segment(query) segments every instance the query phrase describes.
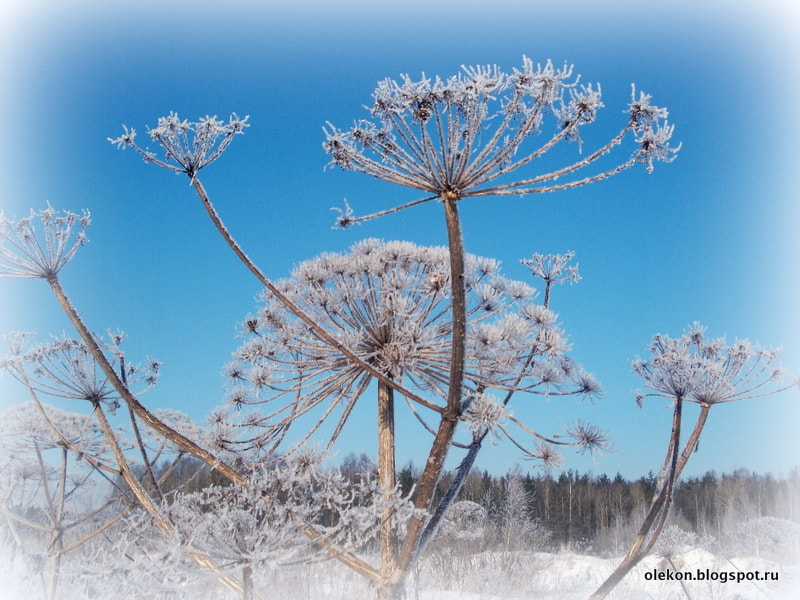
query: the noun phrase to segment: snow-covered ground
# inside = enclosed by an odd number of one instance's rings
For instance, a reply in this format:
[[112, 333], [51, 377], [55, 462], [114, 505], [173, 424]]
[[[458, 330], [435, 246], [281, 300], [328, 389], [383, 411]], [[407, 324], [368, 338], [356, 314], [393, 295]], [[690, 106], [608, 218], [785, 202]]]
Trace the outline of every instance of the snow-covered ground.
[[[487, 552], [468, 556], [427, 561], [409, 581], [407, 596], [409, 600], [568, 600], [586, 599], [615, 567], [619, 559], [606, 559], [567, 552], [558, 553]], [[613, 600], [795, 600], [800, 597], [800, 565], [783, 565], [763, 559], [747, 557], [722, 558], [697, 548], [676, 556], [674, 566], [681, 572], [715, 574], [716, 581], [688, 581], [666, 580], [669, 567], [662, 558], [646, 557], [607, 598]], [[269, 581], [257, 586], [261, 598], [283, 598], [287, 600], [347, 600], [372, 598], [372, 592], [366, 582], [334, 563], [310, 566], [278, 568], [270, 574]], [[20, 563], [6, 554], [0, 574], [0, 597], [4, 600], [37, 600], [42, 597], [36, 576], [23, 576]], [[165, 598], [221, 599], [233, 597], [210, 581], [199, 582], [188, 594], [164, 594], [165, 590], [120, 590], [110, 590], [103, 600]], [[720, 581], [723, 573], [731, 579], [755, 572], [778, 573], [778, 581]], [[78, 600], [68, 589], [69, 585], [62, 585], [57, 596], [61, 600]]]
[[[800, 598], [800, 565], [784, 566], [766, 560], [753, 558], [720, 558], [702, 550], [695, 549], [676, 557], [674, 563], [680, 573], [690, 573], [696, 577], [699, 572], [708, 579], [701, 581], [683, 581], [685, 590], [675, 576], [675, 572], [663, 559], [649, 556], [636, 566], [607, 598], [619, 600], [666, 600], [673, 599], [710, 600], [764, 600]], [[588, 598], [618, 563], [619, 559], [606, 559], [571, 553], [540, 553], [507, 557], [495, 553], [485, 557], [475, 556], [476, 569], [468, 574], [460, 584], [437, 589], [433, 581], [426, 581], [416, 595], [412, 589], [411, 598], [422, 600], [519, 600], [534, 598], [541, 600], [568, 600]], [[756, 572], [777, 573], [778, 581], [735, 581], [735, 578], [745, 578]], [[723, 577], [731, 580], [722, 583]]]

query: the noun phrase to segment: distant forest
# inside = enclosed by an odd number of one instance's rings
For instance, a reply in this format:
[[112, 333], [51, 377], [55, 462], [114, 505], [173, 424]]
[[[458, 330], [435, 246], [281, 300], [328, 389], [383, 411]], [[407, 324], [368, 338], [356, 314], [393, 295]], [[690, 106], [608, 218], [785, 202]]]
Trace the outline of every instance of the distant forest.
[[[616, 556], [626, 551], [643, 519], [655, 488], [656, 476], [652, 471], [640, 479], [628, 480], [618, 473], [613, 477], [569, 470], [553, 475], [543, 472], [534, 474], [512, 471], [502, 476], [474, 470], [469, 476], [440, 536], [447, 547], [458, 546], [462, 551], [475, 552], [492, 549], [557, 551], [563, 549], [603, 556]], [[727, 555], [759, 555], [788, 563], [800, 560], [800, 468], [795, 468], [784, 479], [741, 469], [727, 475], [709, 471], [700, 477], [682, 477], [676, 490], [670, 519], [671, 539], [678, 533], [683, 545], [691, 545]], [[225, 485], [192, 459], [184, 459], [172, 471], [164, 487], [189, 491], [215, 483]], [[355, 481], [366, 473], [374, 475], [376, 466], [367, 455], [349, 454], [338, 466], [345, 478]], [[404, 495], [412, 493], [420, 470], [410, 462], [398, 472], [398, 485]], [[453, 478], [453, 472], [447, 472], [439, 483], [436, 500], [444, 493]]]
[[[652, 472], [638, 479], [628, 480], [618, 473], [613, 477], [569, 470], [555, 475], [545, 473], [525, 474], [518, 471], [501, 476], [472, 471], [458, 500], [475, 502], [486, 509], [490, 520], [508, 510], [509, 479], [517, 480], [525, 494], [518, 502], [523, 504], [528, 520], [538, 524], [548, 536], [549, 549], [568, 547], [577, 550], [589, 550], [597, 554], [614, 555], [624, 549], [640, 524], [655, 489], [656, 475]], [[800, 469], [795, 468], [784, 479], [740, 469], [726, 475], [710, 471], [700, 477], [682, 477], [675, 492], [671, 523], [682, 530], [696, 534], [699, 544], [731, 547], [732, 538], [765, 537], [764, 529], [772, 526], [782, 543], [791, 538], [800, 543]], [[350, 455], [341, 464], [342, 471], [350, 477], [373, 464], [367, 456]], [[413, 464], [408, 464], [399, 473], [398, 482], [404, 493], [411, 491], [419, 471]], [[439, 494], [444, 493], [454, 475], [446, 472], [439, 484]], [[748, 526], [760, 530], [756, 532], [745, 531]]]

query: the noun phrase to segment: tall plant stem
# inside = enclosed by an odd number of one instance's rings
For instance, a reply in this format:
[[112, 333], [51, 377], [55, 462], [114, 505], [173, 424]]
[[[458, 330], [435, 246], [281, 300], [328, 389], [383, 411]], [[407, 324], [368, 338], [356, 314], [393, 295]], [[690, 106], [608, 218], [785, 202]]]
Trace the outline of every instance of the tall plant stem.
[[625, 557], [617, 567], [593, 594], [589, 600], [600, 600], [608, 595], [611, 591], [639, 561], [648, 554], [655, 544], [666, 522], [671, 506], [675, 483], [682, 472], [697, 444], [708, 417], [710, 405], [704, 404], [693, 429], [682, 452], [679, 448], [682, 406], [682, 400], [677, 398], [673, 420], [673, 425], [663, 481], [653, 501], [634, 542]]
[[[381, 491], [388, 499], [395, 493], [396, 483], [394, 389], [382, 382], [378, 382], [378, 477]], [[381, 515], [380, 545], [382, 581], [378, 591], [379, 599], [383, 593], [382, 588], [389, 582], [397, 567], [398, 538], [396, 522], [391, 504], [387, 501]], [[386, 592], [390, 598], [392, 593], [390, 588]]]
[[[465, 363], [466, 325], [466, 299], [463, 237], [457, 207], [459, 195], [447, 191], [440, 196], [444, 207], [448, 236], [451, 274], [452, 312], [452, 340], [449, 383], [447, 402], [414, 498], [416, 508], [425, 510], [429, 509], [460, 415]], [[415, 518], [410, 521], [407, 535], [401, 551], [396, 578], [402, 579], [412, 564], [423, 528], [423, 520]]]

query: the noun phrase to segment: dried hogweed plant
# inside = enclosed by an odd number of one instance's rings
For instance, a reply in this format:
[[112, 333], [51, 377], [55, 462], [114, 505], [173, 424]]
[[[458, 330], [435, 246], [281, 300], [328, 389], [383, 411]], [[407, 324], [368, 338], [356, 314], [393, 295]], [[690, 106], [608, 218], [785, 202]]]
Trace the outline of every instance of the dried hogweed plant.
[[[109, 469], [124, 481], [126, 493], [148, 513], [160, 532], [169, 537], [176, 536], [175, 526], [160, 505], [163, 499], [152, 467], [158, 456], [147, 454], [146, 437], [154, 435], [162, 439], [159, 452], [169, 445], [179, 453], [193, 456], [234, 484], [247, 486], [247, 477], [206, 448], [203, 440], [190, 439], [178, 429], [186, 430], [184, 422], [171, 423], [173, 415], [159, 415], [146, 408], [131, 387], [143, 382], [146, 388], [154, 384], [159, 365], [152, 361], [143, 372], [126, 363], [120, 347], [123, 336], [114, 334], [110, 342], [104, 342], [89, 330], [60, 283], [60, 273], [86, 239], [84, 230], [89, 224], [87, 214], [82, 219], [70, 212], [61, 216], [49, 208], [15, 223], [3, 217], [0, 223], [0, 275], [8, 277], [42, 278], [47, 281], [58, 301], [80, 336], [80, 340], [64, 339], [32, 349], [25, 349], [24, 335], [13, 338], [10, 356], [1, 363], [5, 371], [10, 371], [27, 388], [33, 400], [39, 405], [38, 394], [42, 393], [68, 400], [87, 400], [114, 457], [113, 466], [95, 464], [99, 468]], [[240, 581], [221, 572], [219, 566], [209, 557], [186, 548], [189, 558], [216, 577], [224, 585], [238, 593], [243, 589]], [[107, 410], [114, 411], [124, 405], [129, 411], [133, 441], [127, 444], [108, 420]], [[333, 554], [357, 571], [368, 576], [374, 572], [364, 561], [346, 551], [337, 548]], [[327, 548], [332, 545], [324, 534], [310, 525], [301, 530], [320, 547]], [[148, 482], [140, 480], [128, 451], [134, 447], [140, 454]], [[82, 228], [76, 236], [74, 231], [76, 222]], [[140, 421], [145, 427], [145, 433], [140, 430]], [[40, 221], [42, 234], [37, 226]]]
[[[579, 85], [569, 66], [557, 70], [549, 61], [543, 67], [524, 57], [522, 67], [506, 74], [497, 67], [465, 67], [462, 73], [448, 79], [385, 80], [377, 87], [371, 112], [374, 121], [360, 120], [347, 132], [328, 125], [324, 147], [336, 165], [428, 193], [425, 198], [359, 218], [348, 207], [340, 214], [339, 225], [348, 225], [433, 200], [443, 202], [449, 244], [451, 329], [447, 381], [441, 388], [447, 393], [427, 462], [414, 496], [417, 507], [427, 511], [462, 414], [478, 423], [493, 411], [477, 410], [487, 402], [479, 399], [469, 412], [470, 398], [464, 386], [467, 361], [467, 301], [465, 256], [457, 202], [471, 196], [522, 194], [561, 190], [584, 185], [610, 177], [640, 162], [651, 171], [655, 161], [671, 161], [677, 149], [670, 146], [673, 129], [666, 121], [667, 110], [650, 104], [650, 96], [634, 91], [625, 122], [617, 134], [587, 155], [558, 169], [517, 177], [519, 170], [533, 168], [537, 160], [563, 140], [581, 143], [580, 128], [593, 121], [602, 104], [599, 86]], [[306, 325], [310, 335], [333, 348], [361, 370], [380, 381], [384, 386], [424, 407], [428, 401], [403, 386], [371, 362], [365, 361], [273, 284], [248, 257], [226, 229], [197, 176], [198, 171], [217, 158], [236, 134], [243, 133], [247, 120], [232, 116], [227, 124], [210, 117], [191, 124], [172, 114], [149, 131], [151, 139], [163, 147], [164, 159], [136, 145], [135, 132], [126, 128], [123, 135], [111, 141], [122, 147], [133, 147], [148, 162], [188, 175], [205, 208], [228, 245], [278, 302]], [[413, 521], [393, 574], [382, 577], [378, 595], [387, 598], [397, 593], [416, 553], [423, 521]], [[634, 149], [625, 159], [586, 175], [587, 170], [621, 143], [630, 132], [634, 140]], [[554, 116], [555, 132], [537, 146], [530, 141], [543, 132], [546, 115]], [[597, 433], [586, 430], [578, 432], [590, 439]]]
[[[298, 265], [291, 278], [276, 283], [283, 293], [345, 344], [350, 351], [392, 380], [431, 398], [420, 405], [405, 397], [406, 404], [428, 432], [436, 434], [428, 419], [444, 413], [451, 358], [452, 334], [449, 251], [441, 247], [421, 247], [408, 242], [382, 242], [372, 239], [357, 243], [349, 253], [328, 253]], [[332, 419], [326, 453], [344, 429], [346, 421], [375, 378], [337, 350], [308, 335], [305, 325], [270, 294], [264, 293], [259, 313], [244, 322], [245, 343], [225, 370], [231, 382], [228, 412], [221, 412], [214, 418], [219, 448], [236, 449], [238, 454], [255, 451], [254, 460], [263, 461], [263, 455], [279, 460], [300, 448]], [[480, 441], [488, 434], [504, 436], [536, 458], [552, 458], [552, 452], [526, 449], [509, 429], [514, 423], [536, 439], [545, 440], [513, 417], [506, 407], [514, 391], [554, 395], [570, 393], [596, 394], [599, 386], [565, 355], [567, 344], [549, 309], [533, 302], [534, 290], [525, 284], [501, 276], [498, 261], [467, 255], [465, 281], [467, 296], [467, 345], [465, 359], [465, 385], [468, 389], [459, 418]], [[383, 490], [390, 495], [396, 490], [394, 389], [378, 380], [378, 475]], [[398, 524], [388, 505], [381, 536], [383, 576], [389, 579], [397, 568]], [[292, 428], [304, 422], [309, 424], [286, 451], [277, 452]], [[505, 403], [493, 402], [488, 389], [506, 393]]]
[[[345, 226], [436, 199], [539, 193], [567, 189], [607, 178], [639, 162], [651, 170], [655, 161], [672, 161], [679, 147], [669, 147], [674, 128], [666, 122], [667, 110], [650, 104], [651, 97], [634, 89], [625, 124], [606, 144], [577, 161], [553, 171], [504, 183], [503, 177], [530, 165], [561, 141], [580, 141], [580, 128], [594, 121], [598, 110], [603, 107], [600, 86], [579, 85], [571, 67], [555, 68], [549, 60], [543, 68], [524, 56], [522, 68], [506, 74], [496, 66], [463, 67], [463, 72], [446, 80], [423, 77], [416, 82], [405, 74], [400, 82], [386, 78], [374, 91], [371, 115], [376, 121], [360, 119], [346, 132], [328, 124], [324, 149], [331, 155], [333, 164], [347, 170], [355, 170], [389, 182], [431, 193], [429, 197], [360, 218], [344, 209], [338, 223]], [[619, 145], [629, 132], [634, 136], [635, 148], [630, 156], [612, 167], [589, 176], [582, 171]], [[556, 127], [552, 136], [542, 133], [547, 113], [553, 114]], [[546, 141], [532, 146], [531, 139], [543, 134]]]
[[[32, 211], [29, 217], [14, 222], [0, 214], [0, 276], [18, 278], [37, 278], [46, 280], [60, 305], [79, 335], [81, 342], [107, 380], [109, 388], [113, 388], [121, 401], [143, 422], [187, 452], [220, 471], [225, 476], [235, 481], [239, 477], [235, 470], [160, 420], [141, 403], [126, 383], [124, 369], [120, 372], [113, 362], [121, 357], [117, 351], [101, 342], [85, 323], [61, 284], [60, 273], [74, 256], [78, 248], [86, 243], [87, 239], [85, 231], [91, 223], [87, 212], [81, 216], [67, 211], [61, 214], [49, 207], [41, 211]], [[81, 228], [78, 232], [74, 231], [76, 224]], [[41, 233], [37, 226], [38, 222], [41, 226]]]
[[[779, 363], [779, 351], [760, 348], [745, 340], [738, 340], [729, 345], [723, 338], [707, 339], [703, 327], [696, 322], [680, 339], [657, 334], [650, 347], [651, 356], [648, 360], [638, 359], [633, 362], [634, 372], [643, 380], [646, 390], [637, 394], [637, 403], [641, 406], [647, 397], [657, 397], [669, 399], [673, 410], [672, 427], [665, 459], [659, 475], [650, 508], [629, 551], [618, 566], [592, 596], [592, 600], [604, 598], [640, 560], [652, 550], [668, 519], [676, 482], [698, 444], [712, 407], [724, 403], [761, 398], [798, 386], [798, 380], [787, 384]], [[683, 408], [686, 402], [698, 404], [701, 410], [687, 440], [682, 444]]]
[[[351, 351], [386, 376], [430, 397], [421, 404], [406, 397], [406, 403], [419, 416], [418, 408], [441, 415], [447, 394], [452, 326], [450, 317], [449, 254], [445, 247], [421, 247], [409, 242], [384, 242], [372, 238], [355, 244], [348, 253], [327, 253], [297, 265], [291, 278], [277, 282], [280, 289], [308, 314], [343, 341]], [[328, 446], [334, 442], [358, 399], [364, 394], [373, 377], [335, 349], [308, 335], [303, 323], [268, 293], [263, 293], [258, 313], [244, 321], [243, 332], [247, 339], [225, 370], [230, 382], [229, 405], [237, 411], [256, 404], [267, 409], [258, 417], [265, 427], [255, 437], [234, 442], [247, 448], [258, 446], [271, 454], [286, 436], [289, 427], [317, 407], [325, 410], [313, 429], [294, 443], [300, 448], [327, 419], [338, 412]], [[581, 374], [565, 354], [567, 344], [552, 312], [533, 301], [535, 292], [529, 285], [502, 277], [498, 261], [467, 255], [465, 284], [468, 300], [467, 384], [473, 395], [487, 389], [518, 390], [552, 394]], [[534, 375], [559, 370], [562, 378], [538, 378], [533, 383]], [[221, 431], [220, 439], [236, 440], [234, 431]], [[521, 368], [531, 354], [537, 368]], [[244, 415], [240, 421], [256, 425], [255, 417]], [[389, 393], [392, 388], [378, 381]], [[528, 378], [523, 384], [520, 372]]]
[[[64, 338], [26, 350], [22, 339], [18, 337], [13, 341], [11, 356], [0, 363], [4, 371], [9, 372], [25, 386], [44, 421], [63, 446], [89, 462], [97, 469], [117, 476], [119, 483], [113, 483], [124, 501], [145, 511], [156, 530], [166, 537], [173, 538], [177, 535], [175, 524], [162, 507], [164, 500], [154, 466], [160, 455], [150, 456], [139, 427], [137, 405], [156, 422], [151, 428], [183, 450], [183, 436], [143, 407], [137, 395], [155, 385], [159, 368], [157, 361], [150, 361], [146, 368], [141, 369], [126, 363], [120, 346], [123, 340], [122, 334], [114, 334], [109, 344], [88, 333], [92, 347], [81, 341]], [[102, 460], [95, 456], [85, 454], [81, 447], [72, 441], [51, 418], [39, 398], [41, 394], [69, 401], [86, 401], [91, 407], [91, 415], [96, 422], [112, 459]], [[238, 593], [242, 590], [241, 582], [225, 574], [211, 557], [187, 547], [183, 549], [189, 559], [213, 575], [225, 586]], [[126, 432], [112, 425], [109, 413], [116, 413], [123, 403], [128, 409], [131, 437], [126, 437]], [[135, 468], [135, 452], [141, 455], [141, 469]], [[102, 357], [101, 361], [95, 359], [95, 351]], [[143, 386], [136, 394], [132, 390], [138, 386]], [[192, 440], [189, 447], [200, 447]]]
[[[350, 130], [340, 130], [329, 123], [323, 147], [332, 158], [332, 164], [426, 193], [424, 198], [358, 218], [347, 205], [337, 221], [343, 227], [437, 199], [444, 207], [450, 254], [453, 334], [447, 402], [416, 495], [418, 507], [428, 508], [462, 407], [466, 340], [466, 301], [464, 285], [464, 248], [457, 203], [468, 197], [529, 194], [568, 189], [606, 179], [640, 162], [652, 170], [655, 161], [671, 161], [679, 148], [669, 146], [674, 128], [666, 123], [667, 110], [651, 104], [648, 94], [634, 92], [624, 125], [614, 137], [584, 157], [561, 168], [518, 178], [521, 169], [533, 168], [537, 160], [563, 140], [581, 142], [580, 129], [593, 121], [602, 105], [600, 86], [579, 85], [569, 65], [557, 70], [549, 60], [543, 67], [524, 57], [522, 67], [507, 74], [495, 66], [463, 68], [462, 73], [449, 78], [385, 80], [378, 84], [370, 112], [374, 120], [358, 119]], [[629, 133], [634, 137], [635, 151], [612, 166], [587, 175], [586, 170], [612, 151]], [[417, 524], [403, 548], [399, 574], [410, 564], [422, 524]], [[553, 114], [557, 130], [538, 145], [530, 143], [542, 131], [546, 115]]]

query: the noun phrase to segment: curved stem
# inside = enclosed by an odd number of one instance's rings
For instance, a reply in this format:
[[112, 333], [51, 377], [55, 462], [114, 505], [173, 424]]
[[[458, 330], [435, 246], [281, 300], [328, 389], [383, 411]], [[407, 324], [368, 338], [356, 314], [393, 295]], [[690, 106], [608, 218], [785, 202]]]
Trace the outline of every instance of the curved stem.
[[[233, 483], [242, 485], [246, 484], [245, 477], [229, 465], [161, 421], [144, 406], [138, 400], [123, 383], [99, 346], [66, 294], [57, 278], [53, 276], [47, 280], [60, 304], [95, 360], [112, 385], [125, 403], [150, 427], [159, 434], [179, 447], [182, 451], [195, 457]], [[321, 532], [308, 524], [303, 529], [304, 534], [336, 558], [370, 580], [377, 580], [379, 575], [375, 569], [358, 557], [337, 547], [323, 536]], [[200, 555], [192, 556], [194, 560], [214, 572], [213, 561]], [[226, 586], [224, 579], [228, 576], [219, 576]]]
[[280, 301], [283, 305], [306, 325], [321, 339], [335, 348], [361, 369], [407, 397], [424, 406], [439, 413], [443, 412], [442, 408], [405, 389], [400, 385], [359, 358], [296, 305], [271, 282], [248, 256], [228, 231], [215, 209], [198, 177], [192, 176], [191, 181], [200, 199], [208, 214], [221, 236], [241, 261], [268, 291]]
[[[673, 424], [667, 456], [665, 477], [660, 488], [656, 490], [656, 496], [634, 541], [626, 556], [617, 567], [592, 595], [589, 600], [600, 600], [606, 597], [612, 590], [627, 574], [650, 550], [660, 534], [666, 521], [671, 504], [675, 480], [678, 474], [679, 456], [679, 444], [682, 414], [682, 398], [677, 397], [673, 417]], [[648, 542], [648, 536], [657, 519], [658, 523]]]

